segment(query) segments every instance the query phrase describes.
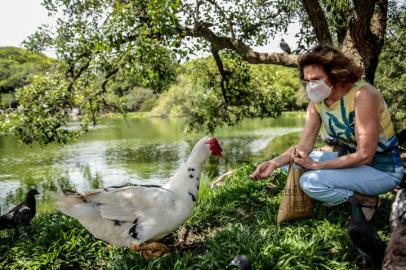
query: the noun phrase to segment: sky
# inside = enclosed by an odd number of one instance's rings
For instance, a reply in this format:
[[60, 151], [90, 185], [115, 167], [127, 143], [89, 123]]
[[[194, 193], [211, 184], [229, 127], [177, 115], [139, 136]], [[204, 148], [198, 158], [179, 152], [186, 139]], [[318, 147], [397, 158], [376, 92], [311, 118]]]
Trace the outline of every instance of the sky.
[[56, 20], [48, 18], [46, 9], [40, 5], [41, 0], [0, 0], [0, 46], [11, 46], [22, 47], [21, 42], [30, 35], [34, 33], [38, 26], [47, 23], [51, 23]]
[[[54, 25], [56, 20], [53, 18], [48, 18], [47, 11], [41, 4], [42, 0], [0, 0], [0, 47], [7, 46], [22, 47], [21, 43], [30, 35], [34, 33], [39, 26], [43, 24], [47, 24]], [[283, 36], [276, 36], [273, 42], [266, 46], [258, 47], [254, 47], [255, 50], [261, 52], [283, 52], [279, 47], [279, 43], [282, 37]], [[295, 47], [296, 40], [294, 35], [299, 29], [299, 24], [291, 24], [288, 30], [289, 35], [285, 35], [284, 38], [291, 48]], [[45, 54], [52, 57], [54, 56], [51, 51], [45, 52]]]

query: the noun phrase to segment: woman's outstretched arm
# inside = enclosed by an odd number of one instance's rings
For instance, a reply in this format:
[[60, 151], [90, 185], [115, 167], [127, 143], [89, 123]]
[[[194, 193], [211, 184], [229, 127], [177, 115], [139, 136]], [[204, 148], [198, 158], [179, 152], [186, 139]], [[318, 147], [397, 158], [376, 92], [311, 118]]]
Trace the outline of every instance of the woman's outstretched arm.
[[290, 148], [286, 151], [280, 155], [271, 160], [265, 161], [258, 165], [256, 169], [249, 177], [253, 180], [257, 180], [262, 179], [267, 177], [276, 169], [280, 167], [288, 164], [293, 154], [297, 149], [306, 153], [309, 154], [312, 150], [318, 134], [321, 125], [321, 121], [320, 116], [316, 109], [314, 104], [310, 102], [307, 108], [305, 124], [303, 132], [300, 140], [298, 144]]

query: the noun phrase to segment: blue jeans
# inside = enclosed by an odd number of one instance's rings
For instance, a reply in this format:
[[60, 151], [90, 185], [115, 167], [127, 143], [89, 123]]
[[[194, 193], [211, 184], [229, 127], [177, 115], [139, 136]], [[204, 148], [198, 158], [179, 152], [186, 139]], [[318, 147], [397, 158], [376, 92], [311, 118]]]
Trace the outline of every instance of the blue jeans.
[[[353, 168], [337, 169], [311, 170], [305, 172], [300, 179], [300, 185], [303, 191], [310, 197], [323, 202], [328, 205], [333, 206], [345, 202], [348, 198], [352, 196], [354, 191], [362, 194], [374, 196], [393, 190], [401, 181], [403, 174], [395, 174], [387, 173], [366, 165], [362, 165]], [[338, 152], [329, 152], [313, 151], [309, 156], [316, 162], [324, 161], [334, 159], [338, 157]], [[283, 168], [287, 172], [287, 166]]]

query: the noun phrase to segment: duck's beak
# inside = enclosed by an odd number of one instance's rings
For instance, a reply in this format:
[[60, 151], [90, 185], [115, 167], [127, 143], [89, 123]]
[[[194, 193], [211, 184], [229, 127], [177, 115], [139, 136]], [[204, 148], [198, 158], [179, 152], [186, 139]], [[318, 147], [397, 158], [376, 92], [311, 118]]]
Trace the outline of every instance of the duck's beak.
[[228, 268], [235, 266], [233, 267], [238, 267], [238, 266], [234, 260], [232, 261], [231, 261], [227, 267]]

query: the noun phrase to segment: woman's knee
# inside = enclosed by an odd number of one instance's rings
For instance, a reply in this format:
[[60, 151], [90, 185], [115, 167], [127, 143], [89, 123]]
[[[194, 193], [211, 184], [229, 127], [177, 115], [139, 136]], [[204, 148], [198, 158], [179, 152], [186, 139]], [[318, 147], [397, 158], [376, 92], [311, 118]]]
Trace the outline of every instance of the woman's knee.
[[338, 152], [330, 152], [314, 150], [308, 155], [316, 162], [318, 162], [330, 160], [334, 159], [338, 157]]
[[314, 193], [318, 193], [327, 189], [327, 188], [320, 179], [319, 175], [314, 171], [310, 171], [303, 174], [300, 179], [300, 186], [303, 191], [310, 196], [310, 195]]

